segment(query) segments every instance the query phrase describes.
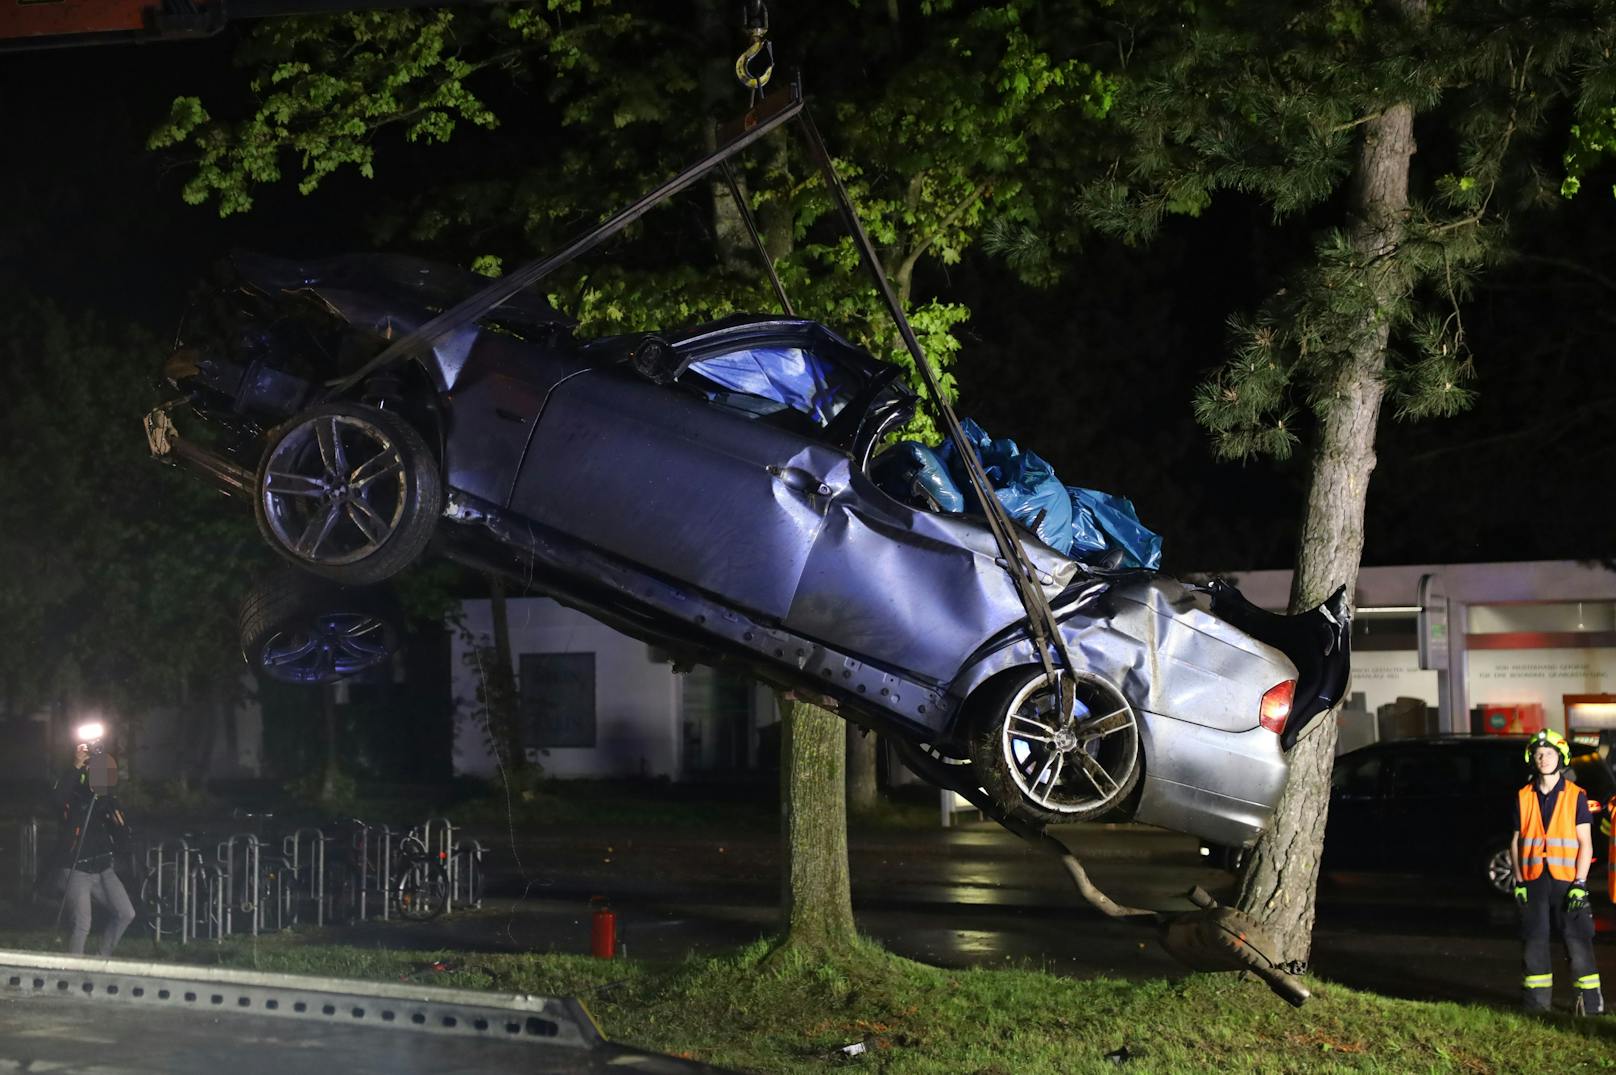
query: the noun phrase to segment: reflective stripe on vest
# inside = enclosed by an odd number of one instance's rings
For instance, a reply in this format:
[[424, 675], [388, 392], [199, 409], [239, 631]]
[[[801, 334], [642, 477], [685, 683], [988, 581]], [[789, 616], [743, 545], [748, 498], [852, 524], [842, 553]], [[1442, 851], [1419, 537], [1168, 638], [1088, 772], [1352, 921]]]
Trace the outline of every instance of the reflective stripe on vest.
[[1576, 832], [1576, 806], [1583, 791], [1568, 778], [1562, 777], [1563, 786], [1546, 830], [1540, 813], [1538, 796], [1533, 783], [1529, 783], [1519, 791], [1521, 826], [1519, 837], [1520, 874], [1523, 879], [1529, 881], [1540, 877], [1546, 864], [1551, 877], [1563, 881], [1574, 881], [1578, 843]]

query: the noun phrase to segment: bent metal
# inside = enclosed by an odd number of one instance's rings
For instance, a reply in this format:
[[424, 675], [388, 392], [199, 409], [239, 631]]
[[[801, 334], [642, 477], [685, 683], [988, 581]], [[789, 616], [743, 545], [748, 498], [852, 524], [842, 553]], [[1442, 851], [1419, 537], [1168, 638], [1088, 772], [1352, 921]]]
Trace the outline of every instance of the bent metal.
[[[433, 551], [510, 577], [688, 662], [739, 664], [766, 682], [820, 696], [848, 719], [886, 733], [919, 773], [1024, 834], [1054, 822], [1126, 816], [1229, 845], [1251, 844], [1267, 825], [1286, 779], [1288, 751], [1311, 721], [1340, 698], [1348, 676], [1348, 608], [1344, 592], [1305, 615], [1282, 617], [1253, 607], [1229, 584], [1191, 585], [1154, 572], [1067, 558], [1012, 522], [1002, 509], [892, 291], [795, 85], [767, 99], [726, 134], [719, 148], [561, 249], [495, 282], [414, 259], [362, 254], [313, 264], [238, 256], [224, 325], [188, 327], [164, 371], [177, 396], [146, 417], [150, 449], [251, 502], [265, 541], [304, 575], [339, 585], [350, 614], [341, 633], [320, 637], [319, 594], [296, 586], [258, 603], [244, 648], [265, 672], [317, 683], [388, 657], [378, 606], [354, 607], [353, 587], [382, 582]], [[951, 514], [883, 474], [880, 449], [919, 403], [898, 370], [794, 312], [735, 184], [732, 163], [745, 148], [794, 123], [928, 388], [978, 509]], [[533, 286], [680, 191], [717, 175], [733, 192], [781, 311], [605, 339], [581, 340]], [[210, 421], [221, 434], [207, 442], [182, 434], [179, 415]]]

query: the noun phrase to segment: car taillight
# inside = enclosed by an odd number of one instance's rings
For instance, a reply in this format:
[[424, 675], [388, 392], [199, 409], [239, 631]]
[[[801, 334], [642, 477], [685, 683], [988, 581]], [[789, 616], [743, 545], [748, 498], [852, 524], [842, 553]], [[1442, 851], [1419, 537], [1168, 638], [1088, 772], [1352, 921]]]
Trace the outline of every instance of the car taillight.
[[1292, 707], [1296, 682], [1292, 680], [1286, 680], [1270, 688], [1262, 697], [1260, 708], [1260, 725], [1278, 735], [1283, 732]]

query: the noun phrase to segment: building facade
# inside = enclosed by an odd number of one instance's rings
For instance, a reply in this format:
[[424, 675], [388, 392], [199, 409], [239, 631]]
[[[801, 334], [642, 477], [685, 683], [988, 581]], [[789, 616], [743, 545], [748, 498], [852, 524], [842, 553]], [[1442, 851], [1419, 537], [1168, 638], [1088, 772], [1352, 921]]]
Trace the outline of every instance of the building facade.
[[[507, 613], [513, 668], [518, 688], [522, 737], [529, 755], [548, 775], [562, 778], [653, 777], [680, 779], [730, 779], [774, 766], [778, 715], [771, 691], [729, 671], [702, 666], [677, 672], [664, 654], [547, 598], [508, 599]], [[463, 604], [465, 630], [456, 634], [451, 655], [454, 705], [455, 769], [458, 774], [493, 777], [498, 769], [488, 741], [479, 690], [491, 647], [492, 627], [490, 601], [478, 600]]]
[[[1601, 726], [1616, 727], [1616, 573], [1601, 564], [1556, 561], [1363, 567], [1357, 587], [1352, 684], [1339, 719], [1341, 751], [1382, 739], [1424, 734], [1479, 734], [1531, 731], [1543, 725], [1591, 740]], [[677, 673], [662, 653], [545, 598], [508, 601], [512, 657], [521, 697], [524, 743], [550, 776], [720, 779], [774, 766], [778, 715], [771, 691], [730, 672], [701, 667]], [[495, 770], [477, 700], [479, 669], [491, 632], [489, 601], [470, 601], [464, 605], [466, 631], [455, 641], [452, 655], [456, 773], [492, 776]], [[1251, 601], [1280, 610], [1288, 601], [1291, 571], [1230, 573]]]

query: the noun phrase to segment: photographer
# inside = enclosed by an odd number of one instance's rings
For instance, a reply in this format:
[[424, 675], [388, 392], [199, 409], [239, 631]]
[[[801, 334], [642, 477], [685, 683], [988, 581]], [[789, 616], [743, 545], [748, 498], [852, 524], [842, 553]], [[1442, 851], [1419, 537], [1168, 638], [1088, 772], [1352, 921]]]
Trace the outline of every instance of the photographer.
[[97, 723], [79, 728], [73, 768], [67, 771], [54, 788], [55, 808], [59, 823], [55, 862], [65, 877], [63, 903], [70, 913], [69, 954], [82, 954], [91, 925], [92, 901], [112, 913], [103, 931], [99, 955], [109, 957], [136, 914], [127, 893], [114, 868], [114, 858], [127, 850], [131, 832], [121, 809], [112, 795], [99, 793], [112, 783], [107, 779], [92, 780], [92, 758], [103, 775], [112, 764], [102, 751], [103, 728]]

